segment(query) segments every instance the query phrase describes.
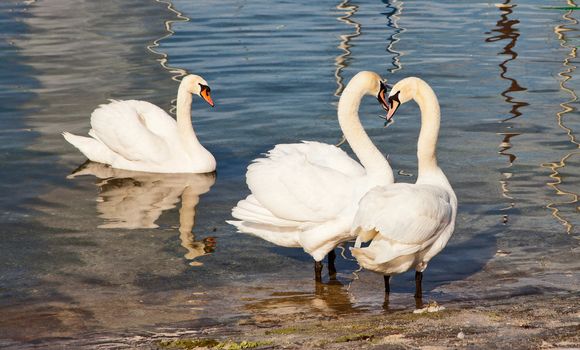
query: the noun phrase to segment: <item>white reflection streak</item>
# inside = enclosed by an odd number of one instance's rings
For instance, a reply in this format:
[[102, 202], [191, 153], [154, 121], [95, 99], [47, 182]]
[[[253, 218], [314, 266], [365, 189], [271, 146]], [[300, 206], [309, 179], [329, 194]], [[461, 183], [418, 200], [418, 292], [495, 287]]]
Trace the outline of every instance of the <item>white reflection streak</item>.
[[[565, 85], [572, 77], [577, 67], [571, 63], [577, 56], [577, 47], [568, 44], [566, 33], [574, 30], [561, 24], [554, 27], [554, 32], [557, 36], [561, 47], [570, 50], [569, 54], [565, 57], [562, 65], [564, 70], [557, 74], [562, 78], [560, 81], [560, 88], [571, 96], [571, 99], [560, 104], [562, 110], [556, 113], [557, 122], [559, 127], [565, 131], [571, 143], [575, 145], [577, 149], [580, 148], [572, 129], [563, 124], [565, 115], [576, 110], [570, 104], [578, 101], [578, 97], [574, 90]], [[550, 168], [553, 172], [548, 176], [555, 181], [546, 183], [555, 191], [556, 195], [570, 198], [569, 200], [560, 202], [552, 201], [546, 207], [551, 210], [553, 216], [565, 227], [567, 234], [571, 234], [574, 227], [570, 221], [562, 216], [558, 206], [569, 205], [575, 205], [579, 200], [579, 194], [563, 190], [560, 186], [563, 182], [560, 170], [566, 166], [566, 161], [574, 155], [580, 154], [577, 150], [567, 154], [557, 162], [542, 164], [542, 167]], [[572, 17], [573, 10], [569, 10], [562, 17], [572, 25], [577, 25], [578, 21]], [[567, 2], [569, 6], [576, 6], [575, 2], [570, 0]], [[577, 205], [575, 210], [580, 211]]]
[[394, 48], [397, 43], [401, 40], [400, 36], [405, 30], [404, 28], [400, 27], [398, 23], [401, 15], [403, 11], [403, 1], [394, 0], [391, 2], [387, 3], [387, 7], [392, 10], [393, 10], [392, 14], [388, 15], [388, 21], [387, 25], [395, 30], [395, 32], [390, 38], [389, 42], [387, 46], [386, 51], [393, 54], [392, 61], [392, 67], [387, 69], [391, 74], [403, 68], [400, 58], [404, 55], [399, 51]]
[[335, 72], [335, 79], [338, 86], [334, 94], [338, 98], [346, 86], [343, 82], [342, 71], [348, 66], [347, 61], [351, 54], [352, 54], [350, 41], [355, 38], [361, 35], [361, 24], [351, 19], [351, 17], [358, 11], [358, 6], [350, 4], [350, 0], [345, 0], [336, 7], [339, 10], [344, 10], [344, 15], [338, 18], [339, 21], [354, 27], [355, 33], [340, 35], [340, 44], [336, 47], [344, 51], [335, 60], [336, 69]]
[[157, 60], [163, 68], [169, 71], [170, 73], [175, 74], [171, 80], [180, 81], [180, 78], [186, 75], [187, 71], [181, 68], [173, 67], [169, 66], [168, 61], [168, 56], [166, 53], [158, 51], [157, 49], [160, 45], [159, 43], [163, 40], [170, 37], [176, 33], [172, 28], [173, 23], [178, 22], [187, 22], [191, 20], [190, 18], [185, 16], [180, 12], [175, 9], [171, 1], [155, 0], [156, 2], [161, 3], [167, 5], [167, 9], [175, 14], [177, 19], [175, 20], [168, 20], [164, 22], [167, 34], [155, 40], [149, 45], [146, 47], [149, 51], [162, 57]]
[[[156, 49], [161, 45], [159, 43], [163, 40], [170, 37], [176, 33], [172, 28], [172, 24], [176, 22], [189, 22], [191, 19], [175, 9], [171, 1], [155, 0], [156, 2], [167, 5], [167, 9], [176, 15], [177, 20], [168, 20], [164, 22], [167, 34], [155, 40], [149, 45], [146, 48], [152, 53], [162, 57], [157, 60], [163, 68], [169, 71], [173, 75], [171, 79], [179, 82], [181, 78], [188, 74], [186, 70], [181, 68], [173, 67], [168, 64], [169, 60], [169, 55]], [[171, 101], [171, 107], [169, 111], [172, 115], [176, 113], [176, 98]]]

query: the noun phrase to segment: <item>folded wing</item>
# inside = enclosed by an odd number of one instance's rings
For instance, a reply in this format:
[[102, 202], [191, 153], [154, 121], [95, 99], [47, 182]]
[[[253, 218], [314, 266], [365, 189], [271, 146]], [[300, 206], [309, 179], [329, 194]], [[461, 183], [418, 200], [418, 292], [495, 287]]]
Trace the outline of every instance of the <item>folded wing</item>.
[[[353, 224], [353, 230], [358, 231], [357, 245], [370, 240], [385, 243], [380, 245], [384, 251], [375, 252], [375, 263], [384, 262], [402, 255], [412, 254], [433, 243], [436, 238], [451, 224], [453, 211], [450, 197], [448, 193], [442, 189], [432, 185], [394, 184], [393, 185], [377, 187], [368, 192], [360, 201], [359, 208]], [[378, 248], [377, 244], [371, 244], [370, 250]]]
[[90, 135], [101, 142], [114, 152], [127, 160], [158, 163], [166, 160], [169, 154], [169, 146], [164, 139], [168, 136], [177, 137], [176, 121], [158, 107], [150, 103], [143, 101], [128, 100], [130, 101], [113, 101], [108, 104], [99, 106], [91, 115], [91, 124], [92, 128]]
[[354, 194], [355, 179], [365, 174], [364, 168], [337, 147], [315, 142], [307, 142], [300, 144], [288, 144], [278, 145], [268, 153], [265, 158], [258, 159], [248, 167], [247, 182], [250, 189], [257, 202], [276, 217], [281, 219], [302, 222], [323, 222], [334, 219], [347, 206], [352, 204], [352, 198]]

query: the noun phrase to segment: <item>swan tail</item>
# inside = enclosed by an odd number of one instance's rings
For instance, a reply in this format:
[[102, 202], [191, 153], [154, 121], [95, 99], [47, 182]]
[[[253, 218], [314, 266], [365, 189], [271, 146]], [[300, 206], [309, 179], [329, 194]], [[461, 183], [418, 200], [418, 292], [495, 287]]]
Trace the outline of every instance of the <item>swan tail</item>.
[[68, 132], [63, 132], [62, 134], [66, 141], [74, 146], [90, 160], [96, 162], [108, 164], [111, 164], [114, 158], [112, 153], [104, 144], [93, 138], [80, 136], [75, 135]]
[[414, 255], [421, 250], [421, 246], [414, 244], [404, 244], [379, 237], [375, 237], [369, 246], [364, 248], [360, 247], [356, 247], [350, 248], [351, 252], [361, 267], [373, 271], [385, 274], [397, 274], [406, 271], [412, 264], [415, 258]]
[[301, 223], [297, 221], [289, 220], [277, 217], [267, 209], [263, 207], [257, 199], [253, 195], [249, 195], [246, 199], [239, 201], [236, 206], [232, 210], [232, 216], [237, 219], [258, 224], [262, 224], [283, 227], [298, 227]]
[[300, 231], [295, 228], [287, 227], [281, 227], [277, 226], [246, 221], [232, 220], [228, 220], [227, 223], [234, 226], [240, 232], [252, 235], [272, 243], [279, 246], [290, 247], [301, 247], [299, 240]]
[[374, 251], [367, 248], [363, 248], [351, 247], [350, 249], [351, 253], [355, 258], [361, 267], [373, 271], [379, 271], [378, 266], [375, 262], [376, 255]]

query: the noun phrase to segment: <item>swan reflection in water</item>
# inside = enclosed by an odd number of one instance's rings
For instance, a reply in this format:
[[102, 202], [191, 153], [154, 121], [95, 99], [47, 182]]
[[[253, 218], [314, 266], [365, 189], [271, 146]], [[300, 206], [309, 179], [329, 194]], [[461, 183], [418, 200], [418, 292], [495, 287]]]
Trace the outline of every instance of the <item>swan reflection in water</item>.
[[[215, 182], [215, 173], [201, 174], [168, 174], [137, 172], [112, 168], [104, 164], [87, 161], [72, 173], [68, 178], [73, 178], [84, 175], [92, 175], [98, 178], [96, 184], [99, 189], [97, 200], [97, 209], [99, 216], [105, 220], [104, 224], [99, 225], [100, 228], [143, 229], [159, 227], [156, 222], [164, 211], [175, 208], [181, 199], [181, 207], [179, 211], [179, 228], [181, 244], [188, 252], [183, 256], [190, 261], [202, 256], [211, 253], [215, 250], [216, 242], [214, 237], [207, 237], [198, 241], [192, 231], [194, 225], [195, 215], [195, 208], [199, 201], [200, 195], [207, 193]], [[190, 266], [201, 266], [201, 262], [191, 261]]]
[[334, 278], [327, 282], [316, 282], [314, 292], [295, 291], [275, 292], [266, 298], [254, 299], [244, 307], [258, 317], [278, 315], [317, 313], [322, 313], [326, 315], [334, 315], [351, 314], [365, 311], [365, 308], [354, 305], [353, 297], [349, 292], [347, 287], [342, 283]]

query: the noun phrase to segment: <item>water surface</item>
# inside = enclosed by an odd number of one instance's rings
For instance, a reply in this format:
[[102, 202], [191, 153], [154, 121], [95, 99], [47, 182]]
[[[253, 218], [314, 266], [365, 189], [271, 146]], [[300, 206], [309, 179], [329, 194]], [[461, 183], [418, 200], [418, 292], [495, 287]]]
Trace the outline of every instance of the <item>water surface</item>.
[[[6, 2], [0, 5], [2, 32], [0, 114], [2, 146], [1, 208], [2, 232], [0, 279], [0, 337], [6, 345], [76, 340], [117, 345], [134, 336], [168, 333], [265, 315], [298, 314], [338, 315], [383, 312], [382, 277], [359, 270], [348, 253], [338, 260], [339, 283], [314, 285], [311, 258], [297, 249], [279, 248], [256, 238], [237, 233], [224, 222], [232, 206], [247, 194], [244, 176], [246, 164], [277, 143], [314, 140], [337, 144], [342, 136], [336, 120], [337, 97], [348, 80], [360, 70], [375, 70], [393, 83], [406, 76], [420, 76], [433, 86], [441, 103], [443, 121], [437, 155], [458, 195], [460, 205], [456, 230], [447, 248], [432, 261], [425, 275], [426, 298], [448, 303], [530, 293], [550, 295], [578, 293], [579, 279], [579, 153], [575, 130], [579, 129], [576, 88], [577, 24], [574, 11], [546, 10], [541, 2], [498, 4], [471, 0], [460, 4], [396, 1], [363, 3], [347, 1], [333, 3], [241, 1], [201, 2], [174, 0], [172, 12], [165, 3], [135, 1], [57, 2]], [[61, 138], [60, 132], [86, 133], [90, 111], [109, 98], [139, 98], [170, 109], [181, 73], [201, 73], [211, 85], [216, 109], [195, 102], [192, 116], [199, 138], [218, 159], [217, 176], [166, 176], [114, 171], [91, 163], [69, 176], [85, 159]], [[370, 136], [388, 156], [395, 169], [411, 176], [398, 176], [398, 181], [414, 181], [416, 172], [415, 144], [419, 126], [418, 109], [409, 103], [398, 111], [395, 124], [384, 130], [378, 104], [371, 97], [363, 103], [361, 114]], [[390, 309], [413, 309], [411, 272], [393, 279]]]

